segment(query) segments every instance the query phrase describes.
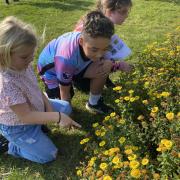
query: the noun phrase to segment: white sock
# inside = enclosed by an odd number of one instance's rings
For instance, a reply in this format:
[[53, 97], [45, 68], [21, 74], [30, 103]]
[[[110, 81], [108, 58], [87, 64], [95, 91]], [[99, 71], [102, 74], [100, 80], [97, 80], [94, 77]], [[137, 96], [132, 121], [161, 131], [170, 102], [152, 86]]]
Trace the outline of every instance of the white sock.
[[95, 95], [93, 95], [90, 91], [89, 103], [92, 105], [96, 105], [101, 96], [101, 94]]

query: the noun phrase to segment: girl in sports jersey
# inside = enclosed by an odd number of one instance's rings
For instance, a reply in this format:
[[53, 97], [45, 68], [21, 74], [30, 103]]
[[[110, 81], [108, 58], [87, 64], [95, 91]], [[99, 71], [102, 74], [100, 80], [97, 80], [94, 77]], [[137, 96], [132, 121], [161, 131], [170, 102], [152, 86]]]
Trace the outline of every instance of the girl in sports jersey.
[[89, 100], [86, 104], [86, 108], [91, 111], [99, 113], [107, 113], [113, 110], [105, 104], [104, 104], [102, 96], [101, 96], [103, 88], [107, 78], [113, 67], [112, 61], [104, 59], [104, 55], [109, 48], [111, 38], [114, 33], [114, 26], [112, 22], [99, 11], [93, 11], [87, 14], [83, 22], [83, 28], [81, 32], [70, 32], [62, 35], [48, 43], [48, 45], [44, 48], [39, 57], [38, 64], [38, 70], [42, 80], [45, 84], [47, 93], [49, 97], [62, 99], [70, 102], [72, 97], [71, 92], [72, 83], [79, 82], [83, 88], [87, 85], [83, 83], [85, 78], [89, 80], [89, 87], [90, 95]]

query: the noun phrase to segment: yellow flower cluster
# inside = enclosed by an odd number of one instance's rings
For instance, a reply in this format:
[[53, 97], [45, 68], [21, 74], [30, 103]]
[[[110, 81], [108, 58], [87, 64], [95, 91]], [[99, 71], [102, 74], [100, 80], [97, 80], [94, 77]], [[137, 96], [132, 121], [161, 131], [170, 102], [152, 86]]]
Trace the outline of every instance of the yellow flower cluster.
[[170, 140], [166, 139], [162, 139], [160, 143], [158, 149], [157, 147], [157, 151], [162, 152], [169, 150], [172, 148], [173, 142]]
[[112, 89], [115, 91], [120, 91], [122, 88], [122, 86], [117, 86]]
[[86, 139], [82, 139], [80, 142], [80, 144], [84, 144], [88, 142], [90, 139], [88, 138], [84, 138]]
[[111, 156], [120, 151], [121, 150], [117, 147], [113, 148], [110, 148], [108, 151], [108, 155]]
[[97, 158], [96, 157], [92, 157], [88, 162], [88, 166], [92, 167], [94, 164]]

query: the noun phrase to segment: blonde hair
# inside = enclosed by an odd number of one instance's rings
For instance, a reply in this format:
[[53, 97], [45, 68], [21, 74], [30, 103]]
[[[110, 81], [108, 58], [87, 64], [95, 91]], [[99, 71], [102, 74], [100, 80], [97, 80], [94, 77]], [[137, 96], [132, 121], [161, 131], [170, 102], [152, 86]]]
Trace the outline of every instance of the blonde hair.
[[11, 54], [19, 50], [24, 46], [32, 46], [36, 47], [38, 42], [38, 40], [35, 31], [31, 25], [29, 24], [27, 24], [13, 16], [9, 16], [0, 22], [0, 69], [4, 69], [3, 70], [9, 67], [11, 60]]

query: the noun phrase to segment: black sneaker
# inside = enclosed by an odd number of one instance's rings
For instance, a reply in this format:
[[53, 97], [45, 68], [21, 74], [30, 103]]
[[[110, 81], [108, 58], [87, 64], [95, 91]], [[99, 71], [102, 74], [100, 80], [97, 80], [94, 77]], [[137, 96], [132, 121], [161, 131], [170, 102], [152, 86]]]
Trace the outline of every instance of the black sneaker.
[[2, 154], [8, 151], [8, 145], [9, 141], [0, 134], [0, 154]]
[[105, 104], [104, 105], [103, 98], [101, 97], [98, 102], [97, 105], [92, 105], [88, 102], [86, 105], [86, 109], [90, 111], [90, 112], [104, 114], [108, 113], [113, 112], [113, 108], [112, 108], [109, 106]]
[[113, 88], [117, 86], [112, 82], [110, 78], [108, 77], [106, 81], [106, 84], [105, 84], [107, 88]]

